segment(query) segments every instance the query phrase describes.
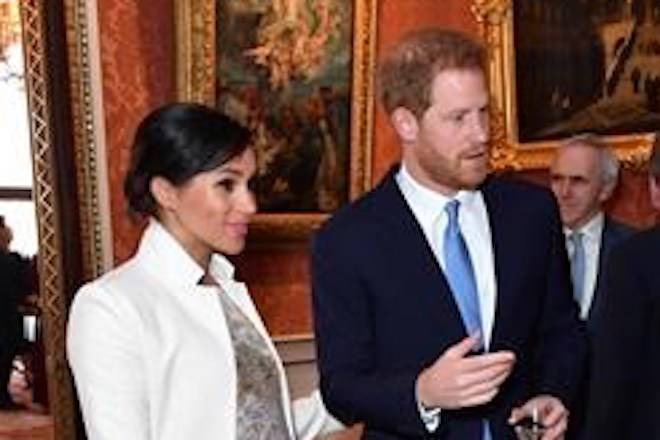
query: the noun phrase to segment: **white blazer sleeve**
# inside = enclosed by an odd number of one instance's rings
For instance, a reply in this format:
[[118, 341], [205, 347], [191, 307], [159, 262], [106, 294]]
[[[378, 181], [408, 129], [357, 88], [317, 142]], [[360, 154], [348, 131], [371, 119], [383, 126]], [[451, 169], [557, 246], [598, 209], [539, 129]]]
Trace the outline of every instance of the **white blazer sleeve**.
[[143, 440], [149, 439], [148, 406], [144, 397], [146, 384], [144, 376], [144, 367], [140, 347], [140, 326], [133, 311], [123, 309], [113, 302], [111, 297], [95, 283], [84, 287], [78, 292], [72, 305], [68, 324], [67, 343], [68, 358], [72, 369], [89, 440], [115, 440], [120, 439]]

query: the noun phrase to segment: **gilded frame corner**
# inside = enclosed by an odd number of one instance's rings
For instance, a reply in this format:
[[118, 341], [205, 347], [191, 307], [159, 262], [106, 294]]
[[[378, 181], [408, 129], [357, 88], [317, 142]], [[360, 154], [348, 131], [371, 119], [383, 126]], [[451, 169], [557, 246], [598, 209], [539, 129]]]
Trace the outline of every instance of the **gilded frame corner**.
[[[521, 144], [518, 140], [518, 111], [516, 97], [514, 30], [513, 16], [514, 0], [472, 0], [471, 10], [478, 24], [480, 34], [487, 49], [488, 58], [487, 71], [491, 100], [492, 166], [496, 169], [506, 169], [519, 170], [548, 168], [558, 141], [545, 141]], [[613, 148], [616, 155], [627, 168], [640, 169], [647, 160], [654, 138], [653, 133], [613, 136], [605, 136], [606, 140]]]

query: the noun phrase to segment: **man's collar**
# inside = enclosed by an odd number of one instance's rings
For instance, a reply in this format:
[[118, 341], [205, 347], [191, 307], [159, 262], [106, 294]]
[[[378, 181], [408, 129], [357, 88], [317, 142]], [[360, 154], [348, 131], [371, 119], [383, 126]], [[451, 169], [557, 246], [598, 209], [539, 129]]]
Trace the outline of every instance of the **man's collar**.
[[398, 183], [414, 194], [414, 197], [424, 205], [431, 207], [436, 210], [438, 206], [444, 206], [449, 200], [456, 199], [467, 204], [471, 203], [480, 190], [460, 190], [450, 196], [448, 196], [432, 189], [420, 182], [412, 176], [412, 175], [403, 161], [396, 176]]
[[591, 238], [595, 238], [599, 237], [603, 230], [605, 217], [603, 212], [599, 211], [585, 224], [581, 227], [575, 230], [565, 227], [564, 230], [565, 235], [568, 236], [575, 232], [580, 232], [587, 237]]

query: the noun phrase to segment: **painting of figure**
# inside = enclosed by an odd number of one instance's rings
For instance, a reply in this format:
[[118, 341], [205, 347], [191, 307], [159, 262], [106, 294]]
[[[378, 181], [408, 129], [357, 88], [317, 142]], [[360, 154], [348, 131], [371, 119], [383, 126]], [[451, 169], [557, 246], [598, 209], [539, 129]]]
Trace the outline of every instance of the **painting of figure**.
[[351, 69], [351, 45], [353, 0], [216, 0], [217, 27], [216, 32], [216, 104], [254, 130], [258, 167], [255, 187], [260, 211], [267, 213], [289, 212], [312, 213], [329, 213], [349, 199]]

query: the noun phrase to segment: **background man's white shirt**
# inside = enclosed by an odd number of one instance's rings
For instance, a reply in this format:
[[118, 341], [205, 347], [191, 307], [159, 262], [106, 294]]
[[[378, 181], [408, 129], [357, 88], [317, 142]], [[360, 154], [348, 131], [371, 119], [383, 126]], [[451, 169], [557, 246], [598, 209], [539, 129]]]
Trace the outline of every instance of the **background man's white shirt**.
[[[604, 224], [604, 214], [601, 212], [597, 214], [582, 227], [577, 230], [583, 234], [582, 240], [585, 252], [585, 268], [584, 291], [579, 305], [581, 319], [586, 319], [590, 309], [593, 300], [598, 272], [599, 260]], [[568, 238], [574, 231], [564, 227], [564, 232], [566, 239], [566, 243], [568, 255], [572, 258], [574, 251], [573, 243]]]

